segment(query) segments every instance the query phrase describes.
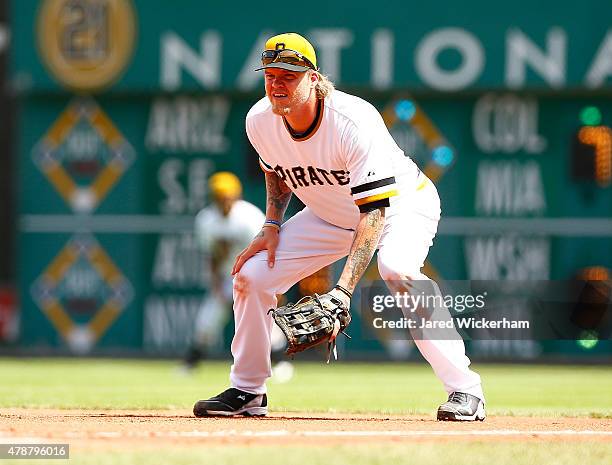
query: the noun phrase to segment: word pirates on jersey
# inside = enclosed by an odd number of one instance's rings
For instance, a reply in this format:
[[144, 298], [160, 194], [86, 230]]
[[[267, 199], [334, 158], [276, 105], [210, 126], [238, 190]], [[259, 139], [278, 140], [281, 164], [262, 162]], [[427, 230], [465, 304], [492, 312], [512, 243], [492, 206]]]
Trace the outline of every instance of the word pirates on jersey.
[[288, 167], [286, 168], [279, 165], [273, 168], [282, 181], [288, 184], [291, 183], [293, 189], [304, 187], [319, 185], [339, 185], [341, 186], [349, 184], [350, 180], [348, 171], [344, 170], [328, 170], [321, 168], [310, 166], [303, 167], [301, 166]]

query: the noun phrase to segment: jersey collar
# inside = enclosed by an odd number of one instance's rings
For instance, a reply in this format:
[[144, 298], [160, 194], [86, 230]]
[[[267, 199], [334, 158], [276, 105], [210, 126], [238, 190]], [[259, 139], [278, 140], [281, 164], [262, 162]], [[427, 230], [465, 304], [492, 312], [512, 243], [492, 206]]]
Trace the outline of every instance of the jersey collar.
[[285, 117], [282, 118], [286, 129], [291, 137], [294, 141], [304, 141], [309, 139], [315, 134], [319, 127], [322, 121], [324, 109], [324, 99], [317, 99], [317, 112], [314, 120], [310, 127], [305, 131], [301, 133], [296, 132], [288, 123]]

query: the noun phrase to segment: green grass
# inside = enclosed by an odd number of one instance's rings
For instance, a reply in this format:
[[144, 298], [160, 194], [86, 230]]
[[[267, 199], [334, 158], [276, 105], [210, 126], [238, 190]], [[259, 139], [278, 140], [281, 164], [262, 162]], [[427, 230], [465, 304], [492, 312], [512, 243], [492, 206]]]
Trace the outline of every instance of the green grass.
[[[419, 443], [384, 445], [368, 444], [335, 447], [323, 446], [319, 448], [271, 446], [250, 447], [244, 446], [227, 447], [211, 446], [196, 448], [169, 447], [163, 450], [131, 452], [100, 452], [85, 454], [71, 454], [70, 463], [81, 465], [179, 465], [204, 464], [227, 465], [285, 465], [295, 463], [314, 465], [386, 465], [390, 464], [481, 465], [513, 465], [522, 464], [575, 465], [581, 463], [592, 465], [607, 464], [612, 451], [612, 444], [600, 442], [584, 442], [568, 444], [556, 443], [552, 449], [550, 443], [490, 442], [475, 441], [469, 445], [474, 449], [467, 451], [465, 442], [451, 442], [428, 441]], [[39, 461], [20, 461], [24, 465], [40, 465]], [[67, 462], [55, 461], [59, 464]]]
[[[0, 407], [111, 409], [190, 409], [195, 400], [216, 394], [228, 386], [229, 362], [204, 363], [191, 376], [179, 375], [176, 363], [167, 361], [84, 359], [0, 359]], [[297, 363], [295, 377], [287, 384], [268, 384], [271, 411], [335, 412], [403, 414], [430, 414], [445, 397], [442, 387], [427, 364], [358, 364], [337, 362], [327, 365], [320, 363]], [[566, 416], [585, 416], [612, 418], [612, 370], [608, 367], [495, 365], [476, 365], [476, 369], [483, 378], [489, 415]]]
[[[443, 465], [525, 465], [530, 464], [567, 465], [581, 463], [592, 465], [607, 464], [612, 453], [612, 443], [603, 441], [548, 441], [531, 438], [518, 440], [451, 440], [447, 438], [403, 442], [399, 440], [385, 443], [351, 441], [348, 445], [311, 448], [302, 445], [270, 446], [247, 441], [245, 445], [201, 444], [158, 444], [146, 442], [129, 451], [109, 445], [109, 451], [72, 449], [70, 463], [81, 465], [185, 465], [189, 464], [284, 465], [295, 462], [317, 465], [332, 463], [336, 465], [430, 464]], [[203, 363], [191, 376], [179, 375], [177, 363], [168, 361], [85, 359], [0, 359], [0, 407], [109, 409], [190, 409], [195, 400], [215, 394], [227, 387], [229, 362]], [[330, 365], [319, 363], [298, 363], [294, 378], [287, 384], [269, 384], [270, 406], [273, 411], [336, 412], [407, 414], [414, 413], [431, 415], [445, 396], [442, 386], [426, 364], [358, 364], [338, 362]], [[489, 415], [565, 416], [585, 416], [612, 418], [612, 370], [608, 367], [494, 365], [480, 364], [475, 367], [484, 379]], [[39, 461], [20, 460], [25, 465], [43, 463]]]

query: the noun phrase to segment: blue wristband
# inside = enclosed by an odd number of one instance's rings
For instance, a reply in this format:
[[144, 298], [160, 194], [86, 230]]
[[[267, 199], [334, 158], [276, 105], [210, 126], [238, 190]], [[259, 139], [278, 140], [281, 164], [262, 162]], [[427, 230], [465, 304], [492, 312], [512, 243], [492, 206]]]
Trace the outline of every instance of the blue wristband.
[[278, 221], [274, 220], [266, 219], [264, 223], [265, 224], [270, 224], [278, 226], [280, 229], [281, 227], [281, 223]]

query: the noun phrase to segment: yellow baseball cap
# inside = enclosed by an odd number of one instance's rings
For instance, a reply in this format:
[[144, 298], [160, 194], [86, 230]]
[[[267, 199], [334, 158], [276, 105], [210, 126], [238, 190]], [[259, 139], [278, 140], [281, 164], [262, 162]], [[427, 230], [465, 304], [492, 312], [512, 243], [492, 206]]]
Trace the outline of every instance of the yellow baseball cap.
[[238, 197], [242, 194], [242, 186], [238, 177], [230, 172], [217, 172], [209, 178], [208, 185], [211, 192], [214, 196]]
[[271, 37], [267, 40], [265, 45], [265, 49], [262, 54], [262, 67], [255, 69], [260, 70], [268, 68], [276, 68], [285, 69], [291, 71], [303, 72], [309, 69], [317, 70], [317, 63], [316, 54], [314, 48], [307, 39], [296, 33], [285, 33]]

